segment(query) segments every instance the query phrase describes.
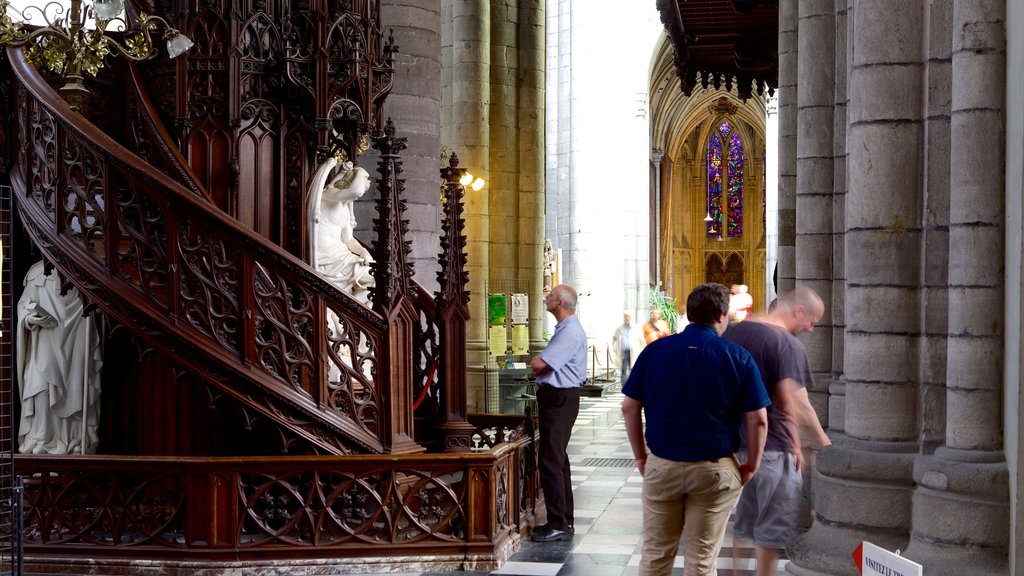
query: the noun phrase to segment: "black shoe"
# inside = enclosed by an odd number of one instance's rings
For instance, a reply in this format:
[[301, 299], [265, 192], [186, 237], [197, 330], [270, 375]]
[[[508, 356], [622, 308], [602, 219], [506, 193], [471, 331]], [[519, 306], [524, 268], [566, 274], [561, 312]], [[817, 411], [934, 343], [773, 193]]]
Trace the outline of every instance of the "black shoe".
[[[531, 533], [531, 538], [533, 534], [543, 533], [550, 530], [551, 528], [549, 523], [545, 523], [534, 527]], [[569, 526], [565, 531], [571, 535], [575, 535], [575, 531], [573, 526]]]
[[551, 528], [550, 525], [542, 525], [533, 531], [531, 538], [532, 541], [537, 542], [550, 542], [571, 540], [572, 536], [571, 532]]

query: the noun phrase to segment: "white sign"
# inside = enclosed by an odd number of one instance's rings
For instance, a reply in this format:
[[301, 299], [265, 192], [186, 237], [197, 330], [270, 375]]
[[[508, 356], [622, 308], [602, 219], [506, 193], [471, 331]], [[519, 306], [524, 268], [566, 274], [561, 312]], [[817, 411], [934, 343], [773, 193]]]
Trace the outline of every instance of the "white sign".
[[862, 576], [923, 576], [923, 566], [868, 542], [864, 540], [854, 551], [852, 555]]
[[512, 324], [527, 324], [529, 315], [529, 302], [528, 295], [524, 293], [513, 293], [511, 296], [511, 320]]

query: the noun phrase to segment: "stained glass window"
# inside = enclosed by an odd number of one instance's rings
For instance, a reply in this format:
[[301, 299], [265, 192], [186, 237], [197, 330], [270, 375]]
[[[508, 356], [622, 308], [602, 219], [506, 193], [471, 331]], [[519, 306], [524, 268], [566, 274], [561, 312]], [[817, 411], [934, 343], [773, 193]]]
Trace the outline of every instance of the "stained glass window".
[[743, 237], [743, 216], [744, 158], [743, 143], [728, 121], [722, 121], [717, 130], [711, 136], [707, 152], [707, 211], [706, 228], [707, 238], [722, 238], [723, 228], [727, 238]]
[[718, 238], [721, 234], [722, 213], [721, 208], [722, 176], [722, 143], [717, 133], [713, 133], [708, 147], [707, 160], [707, 214], [710, 218], [706, 219], [707, 238]]
[[728, 238], [741, 237], [743, 233], [743, 211], [744, 159], [742, 143], [737, 134], [733, 133], [729, 146], [728, 182], [727, 197], [727, 234]]

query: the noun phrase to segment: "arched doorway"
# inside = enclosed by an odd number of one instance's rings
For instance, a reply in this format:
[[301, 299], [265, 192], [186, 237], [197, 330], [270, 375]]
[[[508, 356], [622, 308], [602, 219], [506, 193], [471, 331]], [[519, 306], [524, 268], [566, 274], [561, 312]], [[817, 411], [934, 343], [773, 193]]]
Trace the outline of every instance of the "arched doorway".
[[730, 286], [734, 284], [745, 284], [744, 270], [745, 266], [742, 256], [736, 253], [725, 255], [714, 252], [708, 252], [705, 257], [704, 267], [705, 271], [705, 282], [714, 282]]

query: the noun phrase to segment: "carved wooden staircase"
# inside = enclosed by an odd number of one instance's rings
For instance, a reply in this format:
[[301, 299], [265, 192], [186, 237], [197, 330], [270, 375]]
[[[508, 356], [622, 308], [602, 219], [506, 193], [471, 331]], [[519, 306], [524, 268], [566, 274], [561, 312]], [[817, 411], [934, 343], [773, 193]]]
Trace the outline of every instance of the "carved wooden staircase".
[[[272, 420], [324, 453], [413, 451], [411, 411], [391, 396], [410, 396], [411, 374], [401, 383], [382, 359], [395, 320], [359, 305], [297, 259], [231, 219], [206, 200], [123, 147], [72, 110], [13, 52], [9, 53], [16, 76], [17, 128], [12, 137], [18, 157], [11, 175], [21, 221], [44, 256], [100, 310], [182, 366], [199, 375], [252, 410]], [[326, 313], [338, 314], [345, 333], [327, 334]], [[404, 317], [403, 335], [411, 341], [412, 321]], [[328, 370], [340, 375], [334, 383], [327, 380]]]
[[[250, 569], [270, 557], [282, 562], [350, 561], [390, 567], [404, 556], [437, 569], [484, 569], [496, 566], [514, 548], [533, 517], [538, 498], [532, 419], [465, 414], [464, 324], [467, 318], [459, 172], [455, 160], [443, 175], [447, 181], [440, 294], [435, 299], [410, 281], [402, 223], [401, 141], [387, 125], [373, 140], [379, 156], [377, 240], [373, 246], [378, 286], [369, 309], [340, 292], [287, 250], [226, 214], [176, 146], [133, 69], [123, 70], [127, 130], [100, 128], [69, 107], [17, 51], [7, 51], [8, 122], [5, 144], [20, 223], [47, 261], [97, 309], [141, 341], [278, 431], [283, 452], [313, 456], [266, 457], [16, 456], [16, 472], [27, 478], [25, 539], [31, 570], [57, 573], [129, 564], [134, 572], [188, 573], [196, 568]], [[328, 332], [326, 318], [330, 312], [341, 318], [341, 333]], [[450, 453], [421, 454], [426, 444]]]

